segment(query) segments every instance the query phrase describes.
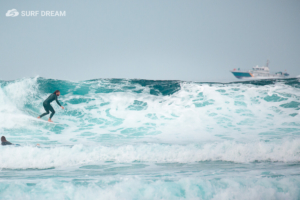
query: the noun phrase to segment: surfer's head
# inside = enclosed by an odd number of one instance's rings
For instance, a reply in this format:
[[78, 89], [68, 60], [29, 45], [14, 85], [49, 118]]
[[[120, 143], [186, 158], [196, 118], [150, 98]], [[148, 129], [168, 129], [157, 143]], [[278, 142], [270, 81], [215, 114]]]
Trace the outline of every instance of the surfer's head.
[[57, 90], [52, 94], [56, 94], [58, 97], [60, 95], [60, 91], [58, 90]]
[[6, 142], [7, 141], [5, 137], [6, 136], [2, 136], [1, 138], [1, 142]]

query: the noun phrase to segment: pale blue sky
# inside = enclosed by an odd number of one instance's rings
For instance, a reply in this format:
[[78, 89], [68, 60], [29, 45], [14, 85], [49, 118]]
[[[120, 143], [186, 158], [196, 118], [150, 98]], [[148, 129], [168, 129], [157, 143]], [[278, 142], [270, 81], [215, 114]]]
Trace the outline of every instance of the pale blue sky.
[[[197, 1], [185, 0], [157, 0], [83, 1], [66, 0], [62, 1], [20, 0], [0, 1], [0, 21], [1, 25], [0, 38], [0, 79], [8, 80], [39, 75], [43, 77], [50, 78], [73, 80], [82, 80], [98, 78], [132, 78], [155, 79], [170, 79], [200, 81], [230, 81], [235, 79], [229, 71], [234, 68], [249, 69], [255, 65], [264, 65], [267, 59], [270, 59], [270, 67], [273, 72], [286, 69], [293, 76], [300, 75], [300, 1], [269, 0], [265, 1], [258, 0], [252, 1], [201, 0]], [[67, 17], [6, 17], [5, 12], [14, 8], [20, 11], [62, 10], [67, 12]]]

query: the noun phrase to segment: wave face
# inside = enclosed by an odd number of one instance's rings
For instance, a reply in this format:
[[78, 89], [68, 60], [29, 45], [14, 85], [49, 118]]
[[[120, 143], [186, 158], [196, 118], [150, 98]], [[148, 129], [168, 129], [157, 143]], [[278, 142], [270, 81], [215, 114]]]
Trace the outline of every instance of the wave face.
[[[77, 82], [47, 79], [37, 77], [12, 81], [0, 81], [0, 132], [11, 142], [21, 146], [0, 146], [0, 166], [1, 172], [0, 199], [100, 199], [166, 199], [300, 199], [300, 78], [273, 80], [262, 80], [228, 83], [203, 83], [176, 81], [135, 80], [119, 79], [102, 79]], [[35, 118], [44, 112], [42, 102], [57, 89], [61, 91], [59, 100], [66, 110], [62, 110], [54, 101], [52, 105], [56, 111], [52, 120], [58, 124], [51, 124]]]

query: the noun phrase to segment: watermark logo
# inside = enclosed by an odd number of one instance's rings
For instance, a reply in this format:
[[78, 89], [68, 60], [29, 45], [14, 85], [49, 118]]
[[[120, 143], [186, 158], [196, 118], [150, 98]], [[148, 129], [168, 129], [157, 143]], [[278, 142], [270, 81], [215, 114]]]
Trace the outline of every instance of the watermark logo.
[[13, 10], [8, 10], [6, 13], [6, 17], [15, 17], [19, 15], [19, 12], [15, 9], [11, 9]]
[[66, 17], [66, 11], [48, 11], [40, 10], [42, 11], [37, 10], [33, 11], [20, 11], [20, 13], [15, 9], [11, 9], [13, 10], [8, 10], [6, 13], [6, 17], [16, 17], [20, 15], [22, 17]]

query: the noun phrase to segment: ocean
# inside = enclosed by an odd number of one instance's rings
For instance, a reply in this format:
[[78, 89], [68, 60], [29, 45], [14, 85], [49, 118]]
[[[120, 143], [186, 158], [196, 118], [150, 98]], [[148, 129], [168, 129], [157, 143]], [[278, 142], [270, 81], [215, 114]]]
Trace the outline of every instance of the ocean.
[[[21, 146], [0, 146], [0, 199], [52, 199], [90, 199], [120, 199], [125, 200], [154, 199], [217, 199], [300, 199], [300, 78], [274, 80], [270, 79], [225, 83], [127, 79], [99, 79], [76, 82], [35, 77], [9, 81], [0, 81], [0, 132], [8, 141]], [[54, 101], [52, 105], [56, 111], [53, 120], [56, 124], [46, 123], [47, 117], [41, 120], [35, 118], [44, 112], [42, 102], [57, 89], [62, 92], [58, 99], [65, 108], [63, 111]]]

